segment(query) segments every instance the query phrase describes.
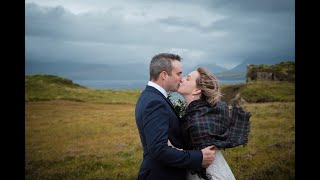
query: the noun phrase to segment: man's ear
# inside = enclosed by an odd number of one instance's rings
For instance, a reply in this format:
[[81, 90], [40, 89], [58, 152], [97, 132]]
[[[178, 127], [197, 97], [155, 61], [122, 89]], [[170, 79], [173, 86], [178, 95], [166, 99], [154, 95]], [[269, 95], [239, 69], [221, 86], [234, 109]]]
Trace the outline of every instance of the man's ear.
[[166, 71], [162, 71], [160, 74], [160, 77], [164, 80], [167, 78], [168, 74]]

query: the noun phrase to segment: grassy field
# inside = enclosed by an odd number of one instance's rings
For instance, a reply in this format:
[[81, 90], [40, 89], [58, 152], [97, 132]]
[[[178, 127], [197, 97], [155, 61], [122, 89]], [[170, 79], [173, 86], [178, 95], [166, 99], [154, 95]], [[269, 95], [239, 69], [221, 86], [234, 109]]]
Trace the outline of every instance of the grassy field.
[[134, 118], [134, 105], [120, 104], [87, 103], [67, 101], [47, 101], [45, 102], [32, 102], [26, 103], [26, 166], [26, 179], [134, 179], [138, 167], [141, 162], [141, 155], [142, 151]]
[[[77, 86], [67, 86], [51, 83], [50, 93], [43, 91], [39, 93], [39, 88], [48, 86], [46, 79], [38, 80], [28, 77], [26, 82], [25, 123], [25, 179], [88, 179], [92, 180], [113, 179], [135, 179], [142, 159], [142, 149], [137, 128], [135, 123], [134, 112], [135, 102], [141, 91], [95, 90]], [[245, 109], [251, 112], [251, 129], [248, 146], [223, 150], [224, 155], [237, 179], [295, 179], [295, 102], [267, 102], [265, 103], [250, 103], [245, 105]]]

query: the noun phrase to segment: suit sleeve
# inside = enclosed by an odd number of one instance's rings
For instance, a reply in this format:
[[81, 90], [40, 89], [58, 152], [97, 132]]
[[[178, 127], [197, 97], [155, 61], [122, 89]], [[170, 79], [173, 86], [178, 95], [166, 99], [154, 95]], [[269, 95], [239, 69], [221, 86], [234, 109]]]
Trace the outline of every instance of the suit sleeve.
[[159, 161], [169, 166], [184, 168], [193, 169], [197, 169], [201, 168], [202, 162], [202, 152], [198, 150], [194, 150], [182, 151], [167, 145], [168, 137], [170, 112], [164, 104], [160, 101], [153, 101], [149, 103], [144, 112], [143, 123], [144, 131], [146, 135], [147, 147], [151, 158], [155, 160]]

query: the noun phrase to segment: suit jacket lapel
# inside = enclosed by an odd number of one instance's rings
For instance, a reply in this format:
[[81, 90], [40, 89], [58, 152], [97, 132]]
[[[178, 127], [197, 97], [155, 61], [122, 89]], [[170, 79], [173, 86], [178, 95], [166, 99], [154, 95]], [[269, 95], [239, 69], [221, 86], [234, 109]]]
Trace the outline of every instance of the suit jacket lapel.
[[147, 84], [146, 90], [149, 90], [157, 93], [158, 94], [168, 102], [166, 103], [169, 103], [171, 107], [177, 116], [178, 118], [179, 116], [174, 107], [171, 101], [167, 98], [159, 91], [155, 88], [151, 86], [148, 86]]
[[165, 98], [168, 103], [169, 103], [171, 107], [174, 111], [177, 116], [179, 117], [178, 113], [177, 112], [174, 107], [174, 106], [170, 100], [171, 99]]

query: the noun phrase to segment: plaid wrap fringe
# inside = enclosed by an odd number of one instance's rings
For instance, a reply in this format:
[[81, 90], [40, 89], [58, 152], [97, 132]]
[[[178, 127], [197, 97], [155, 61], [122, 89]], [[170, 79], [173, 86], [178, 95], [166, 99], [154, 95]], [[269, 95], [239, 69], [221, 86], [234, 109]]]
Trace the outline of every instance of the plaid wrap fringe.
[[230, 129], [229, 136], [227, 141], [229, 141], [233, 144], [229, 147], [235, 147], [241, 145], [246, 146], [248, 142], [248, 139], [250, 131], [250, 122], [249, 120], [251, 116], [251, 113], [246, 111], [235, 103], [234, 102], [230, 110]]

